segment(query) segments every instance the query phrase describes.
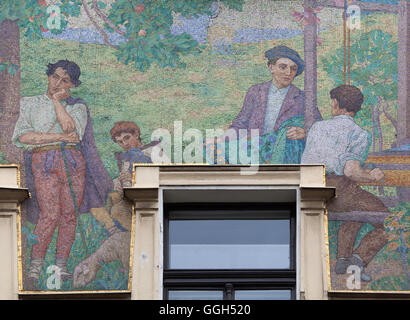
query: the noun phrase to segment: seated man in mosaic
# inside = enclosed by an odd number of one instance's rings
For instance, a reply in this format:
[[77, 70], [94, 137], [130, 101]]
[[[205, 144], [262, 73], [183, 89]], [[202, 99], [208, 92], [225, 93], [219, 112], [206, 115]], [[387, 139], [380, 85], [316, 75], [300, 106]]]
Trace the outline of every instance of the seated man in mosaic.
[[355, 221], [344, 221], [338, 232], [338, 242], [337, 259], [335, 270], [336, 274], [345, 274], [349, 265], [355, 265], [361, 268], [361, 281], [371, 281], [370, 275], [365, 273], [364, 269], [378, 252], [388, 243], [383, 223], [372, 223], [374, 229], [365, 235], [356, 249], [354, 247], [359, 231], [364, 224], [362, 217], [366, 212], [378, 212], [385, 216], [389, 215], [389, 211], [377, 197], [361, 188], [357, 182], [378, 182], [384, 178], [383, 172], [378, 168], [368, 171], [362, 168], [362, 164], [367, 158], [371, 142], [371, 135], [355, 123], [353, 118], [360, 109], [364, 99], [363, 95], [358, 88], [348, 85], [342, 85], [330, 90], [331, 105], [333, 118], [317, 122], [312, 126], [307, 137], [306, 146], [302, 158], [302, 163], [311, 164], [325, 163], [326, 167], [326, 185], [335, 186], [338, 196], [329, 203], [327, 208], [329, 212], [355, 212], [359, 215]]

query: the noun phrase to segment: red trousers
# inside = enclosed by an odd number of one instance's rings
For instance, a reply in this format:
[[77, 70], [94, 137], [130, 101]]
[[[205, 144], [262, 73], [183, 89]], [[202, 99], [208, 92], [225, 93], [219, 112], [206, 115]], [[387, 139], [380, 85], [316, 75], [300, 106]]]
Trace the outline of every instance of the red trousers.
[[[32, 249], [32, 258], [39, 258], [43, 259], [57, 227], [58, 227], [56, 258], [68, 259], [72, 245], [75, 238], [76, 222], [77, 222], [73, 199], [69, 186], [67, 174], [62, 155], [61, 149], [55, 150], [33, 153], [32, 162], [32, 168], [34, 179], [34, 184], [37, 200], [40, 210], [39, 218], [33, 234], [37, 236], [37, 242]], [[72, 185], [78, 208], [79, 208], [82, 201], [84, 191], [86, 166], [85, 161], [80, 151], [73, 149], [66, 149], [67, 161], [71, 177]]]

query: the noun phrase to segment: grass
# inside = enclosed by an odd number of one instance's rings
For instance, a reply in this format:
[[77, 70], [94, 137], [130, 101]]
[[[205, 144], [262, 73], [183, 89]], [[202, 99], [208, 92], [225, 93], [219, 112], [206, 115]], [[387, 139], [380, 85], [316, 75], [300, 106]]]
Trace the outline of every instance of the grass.
[[[107, 290], [128, 290], [128, 275], [126, 272], [127, 266], [123, 266], [118, 260], [107, 264], [101, 263], [101, 269], [98, 271], [95, 279], [82, 288], [72, 288], [72, 280], [65, 280], [60, 285], [60, 290], [67, 291], [77, 290], [84, 291]], [[80, 224], [84, 229], [87, 249], [90, 255], [97, 250], [100, 246], [108, 237], [108, 233], [94, 218], [91, 214], [84, 214], [80, 216], [81, 221]], [[45, 255], [43, 268], [38, 283], [38, 289], [46, 291], [54, 290], [48, 284], [49, 278], [52, 274], [52, 271], [46, 272], [50, 266], [55, 265], [56, 244], [57, 238], [58, 228], [57, 228]], [[70, 273], [73, 273], [75, 266], [86, 258], [78, 226], [76, 230], [76, 235], [67, 264], [67, 268]], [[26, 253], [23, 258], [26, 259], [26, 266], [29, 267], [29, 258], [31, 255], [32, 246], [35, 242], [35, 238], [33, 237], [34, 225], [27, 221], [23, 231], [28, 239], [24, 245]]]

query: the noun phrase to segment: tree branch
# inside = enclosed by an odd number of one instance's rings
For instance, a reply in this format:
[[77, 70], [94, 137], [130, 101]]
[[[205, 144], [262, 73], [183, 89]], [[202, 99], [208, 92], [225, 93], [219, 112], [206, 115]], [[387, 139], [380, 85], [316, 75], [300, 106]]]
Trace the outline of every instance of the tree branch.
[[380, 96], [377, 97], [378, 102], [375, 111], [375, 117], [377, 128], [379, 132], [379, 151], [380, 153], [383, 149], [383, 138], [381, 125], [380, 121], [380, 117], [381, 113], [380, 110], [382, 102], [382, 100]]
[[126, 34], [126, 33], [122, 31], [111, 22], [108, 18], [101, 10], [98, 6], [98, 4], [96, 0], [92, 0], [93, 6], [95, 11], [100, 18], [106, 23], [115, 31], [119, 34], [123, 36], [127, 35]]
[[94, 19], [91, 15], [85, 0], [82, 0], [82, 3], [84, 7], [86, 13], [88, 17], [93, 24], [103, 37], [104, 38], [104, 42], [109, 46], [115, 49], [117, 49], [116, 47], [109, 42], [108, 36], [104, 30], [96, 23]]
[[389, 106], [390, 106], [388, 102], [386, 101], [385, 100], [385, 105], [383, 105], [383, 112], [388, 119], [389, 119], [396, 130], [397, 133], [397, 120], [395, 119], [394, 118], [388, 111]]
[[370, 104], [371, 108], [372, 124], [372, 148], [373, 152], [377, 151], [375, 149], [376, 141], [375, 143], [376, 138], [375, 127], [376, 129], [375, 113], [375, 109], [374, 104]]

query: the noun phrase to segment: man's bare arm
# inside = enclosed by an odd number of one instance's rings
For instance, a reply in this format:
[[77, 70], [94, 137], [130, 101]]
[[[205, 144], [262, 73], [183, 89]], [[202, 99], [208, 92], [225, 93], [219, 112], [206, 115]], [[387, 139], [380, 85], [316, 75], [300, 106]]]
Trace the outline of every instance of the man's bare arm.
[[362, 168], [359, 161], [353, 160], [348, 160], [345, 165], [344, 170], [344, 174], [349, 178], [352, 180], [359, 182], [376, 182], [382, 180], [384, 177], [384, 173], [378, 168], [376, 168], [370, 171], [368, 171]]
[[61, 102], [61, 100], [68, 98], [70, 95], [70, 93], [68, 89], [66, 90], [61, 90], [54, 94], [52, 99], [54, 106], [56, 114], [57, 120], [59, 123], [62, 129], [65, 133], [70, 133], [75, 131], [75, 122], [65, 109]]
[[46, 133], [32, 132], [28, 132], [21, 135], [18, 139], [21, 143], [29, 145], [37, 145], [58, 142], [75, 143], [79, 143], [78, 135], [74, 132], [68, 133]]

